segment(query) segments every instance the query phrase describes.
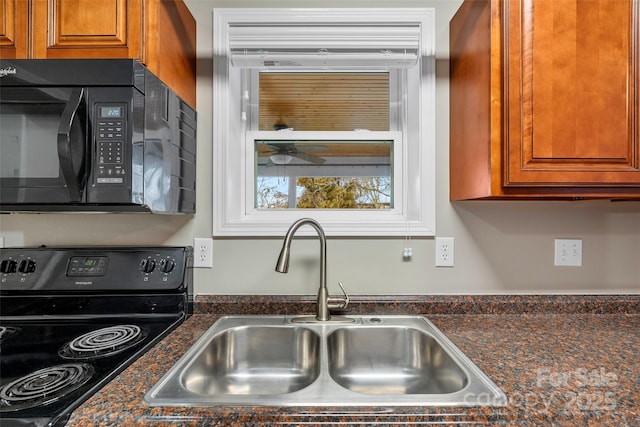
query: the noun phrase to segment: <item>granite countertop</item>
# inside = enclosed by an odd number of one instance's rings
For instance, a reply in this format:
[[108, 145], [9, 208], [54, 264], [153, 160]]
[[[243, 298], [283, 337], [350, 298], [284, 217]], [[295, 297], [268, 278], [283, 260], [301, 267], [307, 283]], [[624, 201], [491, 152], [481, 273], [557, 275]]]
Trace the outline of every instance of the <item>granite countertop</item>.
[[139, 426], [318, 425], [337, 424], [364, 425], [461, 424], [567, 426], [639, 426], [640, 421], [640, 295], [621, 296], [592, 296], [356, 297], [349, 312], [356, 314], [424, 314], [506, 393], [510, 403], [503, 407], [215, 407], [208, 408], [149, 407], [142, 400], [144, 395], [222, 314], [313, 314], [313, 301], [310, 297], [216, 296], [197, 298], [194, 315], [75, 411], [69, 421], [68, 426]]

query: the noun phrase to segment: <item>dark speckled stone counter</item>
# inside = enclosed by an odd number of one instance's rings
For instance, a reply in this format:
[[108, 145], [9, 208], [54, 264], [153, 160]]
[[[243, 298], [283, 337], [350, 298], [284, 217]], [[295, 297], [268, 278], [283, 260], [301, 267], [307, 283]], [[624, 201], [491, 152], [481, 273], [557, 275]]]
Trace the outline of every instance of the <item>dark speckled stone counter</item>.
[[355, 314], [424, 314], [507, 394], [510, 403], [503, 407], [233, 407], [224, 406], [208, 408], [148, 407], [142, 400], [143, 396], [179, 358], [222, 314], [310, 314], [314, 312], [313, 298], [293, 296], [215, 296], [197, 297], [193, 316], [74, 412], [68, 426], [176, 426], [325, 425], [338, 424], [361, 425], [442, 425], [640, 426], [640, 295], [608, 296], [470, 296], [354, 297], [349, 312]]

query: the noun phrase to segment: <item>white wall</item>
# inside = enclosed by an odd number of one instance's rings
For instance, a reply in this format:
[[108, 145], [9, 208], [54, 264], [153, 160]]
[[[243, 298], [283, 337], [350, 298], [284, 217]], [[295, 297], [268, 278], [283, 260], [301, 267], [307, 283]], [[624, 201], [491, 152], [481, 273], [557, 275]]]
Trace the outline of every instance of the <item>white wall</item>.
[[[328, 283], [335, 293], [335, 282], [342, 281], [351, 294], [395, 294], [550, 293], [640, 293], [640, 202], [583, 201], [579, 202], [468, 202], [451, 204], [448, 199], [448, 22], [461, 2], [448, 0], [424, 1], [315, 1], [303, 4], [329, 7], [360, 6], [418, 6], [435, 7], [437, 20], [437, 235], [455, 237], [455, 268], [434, 268], [434, 239], [330, 239], [328, 243]], [[198, 213], [193, 216], [157, 216], [138, 214], [17, 214], [0, 216], [0, 232], [7, 246], [50, 245], [189, 245], [194, 237], [210, 236], [212, 219], [211, 201], [212, 85], [212, 7], [217, 6], [284, 6], [303, 3], [270, 0], [236, 1], [185, 0], [198, 22]], [[196, 269], [196, 293], [204, 294], [315, 294], [318, 282], [318, 244], [316, 240], [296, 240], [293, 245], [290, 273], [285, 275], [273, 272], [281, 243], [281, 239], [219, 239], [214, 241], [214, 269]], [[583, 239], [583, 267], [553, 267], [553, 239], [572, 237]], [[410, 262], [402, 261], [402, 249], [406, 245], [413, 247], [414, 255]]]

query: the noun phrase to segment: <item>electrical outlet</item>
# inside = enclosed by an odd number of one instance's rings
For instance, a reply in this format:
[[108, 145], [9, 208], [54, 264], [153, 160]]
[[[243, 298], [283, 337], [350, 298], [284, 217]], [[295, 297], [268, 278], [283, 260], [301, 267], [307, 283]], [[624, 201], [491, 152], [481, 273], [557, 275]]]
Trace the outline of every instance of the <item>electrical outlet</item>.
[[554, 266], [582, 266], [582, 239], [555, 239], [555, 247]]
[[213, 242], [212, 238], [194, 238], [194, 267], [205, 268], [213, 268]]
[[454, 237], [436, 237], [435, 242], [436, 247], [435, 250], [435, 267], [454, 267]]

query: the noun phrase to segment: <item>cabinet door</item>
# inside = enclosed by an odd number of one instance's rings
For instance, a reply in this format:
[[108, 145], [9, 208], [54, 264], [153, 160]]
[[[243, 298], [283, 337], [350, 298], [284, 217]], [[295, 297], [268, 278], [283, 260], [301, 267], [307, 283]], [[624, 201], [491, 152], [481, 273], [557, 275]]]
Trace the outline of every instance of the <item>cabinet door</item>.
[[143, 61], [151, 71], [157, 75], [175, 91], [186, 102], [195, 109], [196, 103], [196, 23], [188, 8], [183, 1], [163, 0], [145, 0], [145, 44]]
[[28, 53], [28, 2], [24, 0], [0, 0], [0, 58], [13, 59], [17, 59], [26, 58]]
[[33, 0], [32, 41], [33, 42], [33, 58], [142, 58], [142, 43], [143, 21], [141, 0]]
[[509, 0], [503, 2], [503, 9], [506, 57], [505, 62], [506, 104], [505, 117], [506, 148], [504, 182], [505, 187], [531, 186], [638, 186], [640, 182], [640, 150], [638, 134], [639, 98], [639, 31], [640, 2], [633, 0]]

